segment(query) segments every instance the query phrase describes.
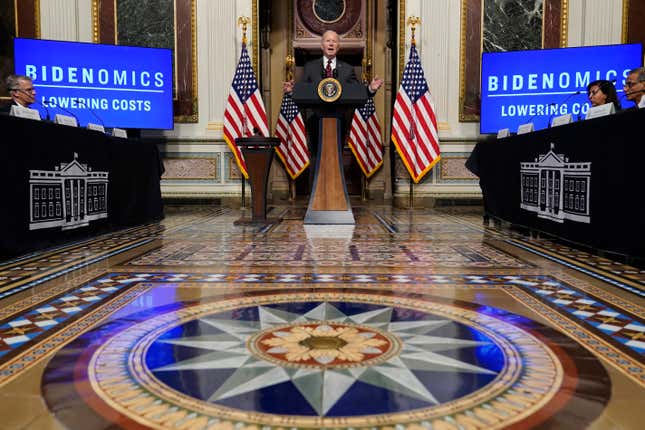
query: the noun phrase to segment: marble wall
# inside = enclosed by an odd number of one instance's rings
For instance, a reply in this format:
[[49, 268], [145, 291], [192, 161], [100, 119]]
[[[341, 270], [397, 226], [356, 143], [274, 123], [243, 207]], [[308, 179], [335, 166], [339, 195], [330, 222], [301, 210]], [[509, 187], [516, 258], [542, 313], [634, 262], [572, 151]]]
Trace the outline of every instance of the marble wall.
[[513, 1], [503, 0], [484, 0], [483, 6], [483, 52], [498, 52], [533, 49], [538, 49], [542, 47], [543, 0], [517, 0]]
[[118, 35], [118, 41], [120, 45], [140, 46], [160, 48], [169, 48], [174, 49], [175, 22], [174, 5], [174, 0], [117, 0], [116, 5], [116, 16]]

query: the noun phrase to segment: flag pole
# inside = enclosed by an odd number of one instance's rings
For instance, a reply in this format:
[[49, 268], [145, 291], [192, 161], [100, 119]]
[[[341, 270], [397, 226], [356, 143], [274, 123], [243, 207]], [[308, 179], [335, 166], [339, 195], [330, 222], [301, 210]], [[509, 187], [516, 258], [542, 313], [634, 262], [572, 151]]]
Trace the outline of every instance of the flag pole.
[[[285, 61], [286, 81], [291, 81], [294, 77], [293, 69], [295, 65], [295, 60], [294, 55], [290, 54], [286, 56]], [[295, 202], [296, 195], [295, 180], [291, 178], [290, 174], [287, 171], [287, 176], [289, 184], [289, 196], [288, 200], [291, 202]]]
[[[369, 81], [370, 74], [367, 68], [371, 66], [371, 62], [364, 56], [362, 59], [362, 72], [361, 72], [363, 83], [367, 84]], [[362, 201], [367, 201], [367, 185], [368, 179], [364, 171], [360, 170], [362, 171], [361, 180], [361, 197]]]
[[[247, 44], [247, 37], [246, 35], [247, 25], [250, 21], [250, 18], [245, 16], [239, 16], [238, 19], [238, 25], [242, 25], [242, 42], [243, 46]], [[246, 209], [245, 200], [245, 190], [246, 180], [243, 174], [242, 177], [241, 202], [241, 208], [242, 210]], [[242, 131], [242, 136], [246, 136], [247, 132], [247, 122], [246, 113], [244, 110], [243, 114]]]
[[[411, 28], [411, 45], [416, 45], [415, 35], [416, 25], [421, 23], [421, 18], [414, 16], [408, 17], [407, 23]], [[409, 210], [414, 208], [414, 199], [413, 195], [414, 191], [414, 181], [411, 174], [410, 176], [409, 189]]]
[[404, 68], [402, 78], [393, 109], [392, 130], [391, 138], [402, 162], [408, 171], [410, 179], [409, 186], [409, 206], [412, 210], [414, 204], [414, 186], [441, 160], [438, 138], [435, 109], [431, 94], [425, 77], [416, 45], [415, 34], [416, 27], [422, 21], [417, 17], [409, 17], [406, 22], [411, 28], [411, 41], [409, 59]]

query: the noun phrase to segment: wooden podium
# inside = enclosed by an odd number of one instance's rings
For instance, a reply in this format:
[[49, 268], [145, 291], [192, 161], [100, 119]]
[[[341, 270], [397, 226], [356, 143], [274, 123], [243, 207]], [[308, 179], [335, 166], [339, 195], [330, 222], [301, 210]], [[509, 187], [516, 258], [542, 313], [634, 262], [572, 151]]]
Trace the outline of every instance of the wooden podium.
[[240, 147], [245, 160], [251, 184], [251, 196], [252, 216], [250, 220], [246, 219], [239, 219], [235, 224], [256, 223], [264, 223], [268, 221], [266, 215], [266, 201], [268, 178], [273, 157], [275, 151], [274, 148], [280, 144], [279, 138], [275, 137], [251, 136], [252, 137], [239, 138], [235, 139], [235, 143]]
[[363, 106], [367, 99], [367, 90], [365, 86], [360, 84], [343, 84], [340, 98], [332, 102], [325, 102], [318, 94], [317, 84], [305, 83], [299, 83], [294, 86], [293, 99], [300, 109], [312, 109], [319, 119], [318, 152], [315, 167], [313, 185], [306, 214], [304, 220], [304, 224], [355, 224], [347, 191], [343, 169], [342, 151], [343, 147], [341, 123], [346, 112]]

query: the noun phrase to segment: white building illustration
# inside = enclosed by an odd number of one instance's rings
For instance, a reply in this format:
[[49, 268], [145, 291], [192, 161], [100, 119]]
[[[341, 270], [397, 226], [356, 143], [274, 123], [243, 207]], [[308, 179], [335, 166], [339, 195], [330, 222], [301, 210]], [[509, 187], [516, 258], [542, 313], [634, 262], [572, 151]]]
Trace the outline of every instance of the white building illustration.
[[554, 152], [554, 144], [551, 142], [551, 150], [546, 154], [541, 154], [532, 162], [521, 162], [521, 208], [532, 212], [536, 212], [538, 217], [549, 219], [556, 222], [563, 223], [565, 219], [577, 222], [590, 223], [591, 218], [589, 205], [591, 170], [591, 162], [569, 162], [568, 157]]
[[64, 230], [87, 226], [90, 221], [108, 217], [107, 204], [108, 172], [94, 171], [85, 164], [77, 162], [78, 155], [74, 152], [74, 160], [69, 163], [61, 163], [54, 171], [38, 170], [30, 170], [29, 188], [30, 192], [30, 230], [49, 228], [60, 226]]

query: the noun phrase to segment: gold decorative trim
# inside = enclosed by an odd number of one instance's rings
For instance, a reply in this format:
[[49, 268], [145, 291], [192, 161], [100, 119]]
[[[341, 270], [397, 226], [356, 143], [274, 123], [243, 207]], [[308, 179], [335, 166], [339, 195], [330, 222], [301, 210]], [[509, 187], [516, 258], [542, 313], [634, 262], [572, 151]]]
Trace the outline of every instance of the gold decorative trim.
[[622, 39], [622, 43], [627, 43], [628, 39], [628, 20], [629, 12], [630, 0], [623, 0], [622, 9], [622, 33], [621, 37]]
[[[568, 20], [569, 16], [568, 11], [568, 0], [561, 0], [561, 10], [560, 33], [560, 47], [568, 47]], [[543, 28], [544, 30], [544, 25]]]
[[460, 49], [459, 72], [459, 121], [464, 121], [466, 119], [462, 112], [462, 108], [465, 102], [466, 86], [465, 78], [466, 58], [466, 33], [465, 29], [467, 18], [468, 0], [461, 0], [461, 11], [460, 34]]
[[[190, 117], [190, 122], [196, 123], [199, 121], [198, 116], [198, 76], [197, 72], [198, 68], [197, 63], [197, 46], [196, 29], [197, 25], [196, 20], [196, 0], [191, 0], [191, 41], [192, 81], [193, 90], [192, 95], [193, 113]], [[177, 31], [175, 31], [175, 38], [177, 38]], [[178, 42], [175, 40], [175, 44]], [[176, 1], [175, 6], [176, 8]]]
[[399, 81], [403, 74], [403, 70], [405, 62], [405, 44], [406, 26], [405, 22], [406, 10], [406, 4], [405, 0], [401, 0], [399, 4], [399, 60], [398, 75], [396, 81]]
[[259, 68], [259, 64], [258, 60], [259, 56], [259, 33], [258, 2], [260, 0], [253, 0], [252, 3], [252, 24], [251, 22], [253, 38], [252, 43], [252, 63], [253, 67], [256, 77], [260, 77]]
[[16, 35], [19, 35], [20, 33], [18, 15], [18, 3], [17, 5], [18, 0], [14, 0], [14, 18]]
[[374, 70], [373, 52], [374, 50], [374, 40], [376, 36], [376, 32], [374, 30], [376, 23], [376, 18], [373, 14], [372, 2], [368, 1], [366, 5], [366, 25], [365, 38], [366, 42], [364, 58], [363, 59], [365, 63], [363, 66], [362, 74], [366, 82], [370, 82], [375, 75]]
[[117, 6], [118, 8], [117, 0], [113, 0], [114, 8], [113, 6], [113, 11], [114, 17], [113, 15], [114, 31], [114, 44], [117, 45], [119, 44], [118, 33], [118, 21]]
[[294, 56], [293, 40], [295, 36], [294, 11], [293, 1], [287, 1], [288, 5], [287, 30], [287, 55]]
[[542, 11], [541, 27], [542, 31], [541, 32], [541, 43], [540, 45], [543, 50], [545, 46], [545, 34], [546, 32], [544, 31], [545, 27], [546, 17], [546, 6], [544, 2], [543, 2], [542, 6], [543, 12]]
[[[177, 69], [178, 63], [177, 55], [174, 55], [177, 46], [177, 4], [175, 0], [173, 10], [173, 44], [174, 48], [172, 58], [173, 62], [172, 66], [173, 74], [173, 104], [179, 98], [178, 91], [179, 85], [178, 87], [179, 78], [178, 73], [175, 73], [175, 70], [179, 70]], [[191, 26], [193, 25], [191, 15]], [[192, 47], [192, 39], [191, 41], [191, 49]], [[174, 117], [174, 111], [173, 114]]]
[[99, 41], [100, 30], [99, 7], [98, 0], [92, 0], [92, 38], [94, 43], [98, 43]]
[[41, 37], [41, 28], [40, 9], [41, 11], [40, 4], [40, 0], [34, 0], [34, 15], [35, 29], [36, 37], [39, 38]]

